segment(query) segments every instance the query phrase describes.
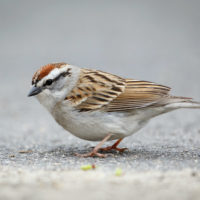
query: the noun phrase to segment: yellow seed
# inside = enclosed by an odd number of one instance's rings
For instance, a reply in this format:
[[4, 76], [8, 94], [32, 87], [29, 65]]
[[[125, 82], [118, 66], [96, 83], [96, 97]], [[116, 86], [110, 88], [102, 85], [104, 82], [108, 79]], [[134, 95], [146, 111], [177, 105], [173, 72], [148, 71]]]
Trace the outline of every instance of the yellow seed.
[[85, 171], [93, 169], [97, 168], [96, 167], [95, 165], [83, 165], [82, 164], [81, 169]]
[[122, 169], [121, 168], [117, 168], [115, 171], [115, 175], [117, 176], [121, 176], [122, 174]]

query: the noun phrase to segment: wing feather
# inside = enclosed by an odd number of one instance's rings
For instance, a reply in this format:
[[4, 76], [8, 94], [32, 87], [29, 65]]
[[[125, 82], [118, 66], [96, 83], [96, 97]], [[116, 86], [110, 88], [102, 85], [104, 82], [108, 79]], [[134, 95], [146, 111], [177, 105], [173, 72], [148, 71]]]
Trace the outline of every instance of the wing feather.
[[100, 109], [107, 105], [111, 102], [122, 93], [125, 89], [125, 81], [124, 79], [114, 75], [96, 70], [82, 69], [79, 81], [78, 81], [77, 85], [71, 92], [67, 97], [66, 99], [71, 101], [73, 106], [77, 109], [81, 111], [88, 111], [93, 110]]
[[100, 110], [110, 112], [115, 112], [128, 111], [132, 110], [146, 107], [154, 105], [158, 105], [164, 99], [169, 95], [170, 88], [165, 86], [146, 81], [141, 81], [129, 79], [124, 79], [120, 77], [111, 74], [96, 70], [82, 69], [79, 81], [78, 81], [77, 85], [65, 99], [71, 102], [73, 107], [81, 111], [85, 111]]
[[127, 79], [125, 82], [126, 82], [125, 90], [104, 109], [109, 112], [120, 111], [126, 111], [135, 109], [142, 108], [158, 104], [169, 95], [170, 88], [165, 86], [156, 84], [151, 82], [144, 81], [140, 81]]

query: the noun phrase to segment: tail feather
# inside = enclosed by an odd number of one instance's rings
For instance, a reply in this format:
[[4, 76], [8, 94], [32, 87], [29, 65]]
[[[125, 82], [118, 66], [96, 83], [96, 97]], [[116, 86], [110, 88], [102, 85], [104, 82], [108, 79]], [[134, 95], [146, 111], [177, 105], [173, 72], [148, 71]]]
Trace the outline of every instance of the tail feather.
[[170, 102], [167, 106], [167, 107], [174, 108], [195, 108], [200, 109], [200, 102], [195, 101], [194, 102], [192, 98], [183, 97], [179, 97], [174, 96], [170, 97]]

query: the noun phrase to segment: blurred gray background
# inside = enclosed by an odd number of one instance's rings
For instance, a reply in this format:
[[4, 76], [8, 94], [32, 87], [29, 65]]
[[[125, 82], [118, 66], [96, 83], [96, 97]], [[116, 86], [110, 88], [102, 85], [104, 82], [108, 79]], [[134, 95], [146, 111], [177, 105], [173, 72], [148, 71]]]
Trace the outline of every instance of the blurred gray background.
[[[125, 77], [152, 81], [167, 85], [173, 88], [172, 94], [193, 97], [200, 101], [200, 11], [200, 0], [161, 0], [131, 1], [103, 0], [99, 1], [91, 0], [78, 1], [60, 0], [32, 0], [0, 0], [0, 80], [1, 84], [0, 107], [0, 162], [4, 165], [44, 167], [52, 167], [58, 163], [63, 167], [69, 167], [84, 160], [72, 156], [74, 152], [88, 151], [89, 147], [96, 144], [76, 138], [59, 127], [43, 107], [33, 98], [27, 97], [33, 73], [42, 65], [53, 62], [65, 62], [83, 67], [101, 69]], [[200, 127], [199, 123], [200, 117], [200, 110], [180, 110], [155, 119], [139, 133], [124, 140], [121, 145], [129, 148], [131, 152], [111, 158], [112, 164], [99, 159], [95, 161], [107, 166], [118, 164], [123, 160], [123, 165], [141, 169], [157, 168], [161, 169], [190, 167], [195, 168], [200, 168]], [[32, 150], [29, 154], [20, 154], [20, 150]]]

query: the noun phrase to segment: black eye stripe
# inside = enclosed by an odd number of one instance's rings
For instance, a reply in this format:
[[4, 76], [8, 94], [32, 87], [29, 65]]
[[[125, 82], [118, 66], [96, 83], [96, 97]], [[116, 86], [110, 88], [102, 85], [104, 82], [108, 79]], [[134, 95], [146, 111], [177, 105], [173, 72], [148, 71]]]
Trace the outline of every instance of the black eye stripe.
[[68, 74], [70, 77], [71, 73], [69, 72], [69, 68], [66, 72], [63, 72], [53, 79], [53, 81], [54, 81], [58, 80], [61, 76], [66, 77]]
[[[72, 69], [70, 68], [68, 68], [66, 72], [62, 72], [59, 76], [56, 77], [52, 80], [54, 81], [58, 80], [61, 76], [65, 77], [66, 76], [71, 76], [72, 73], [71, 72]], [[31, 84], [36, 86], [37, 84], [40, 80], [38, 77], [36, 78], [33, 79], [35, 80], [32, 80]], [[43, 86], [47, 85], [46, 84], [45, 82]]]
[[[70, 73], [71, 69], [70, 67], [66, 72], [63, 72], [53, 79], [49, 79], [45, 82], [44, 86], [49, 85], [50, 85], [55, 81], [57, 81], [61, 76], [66, 77], [67, 76], [71, 76], [71, 71]], [[53, 82], [50, 83], [51, 82], [47, 83], [47, 82], [51, 80]]]

